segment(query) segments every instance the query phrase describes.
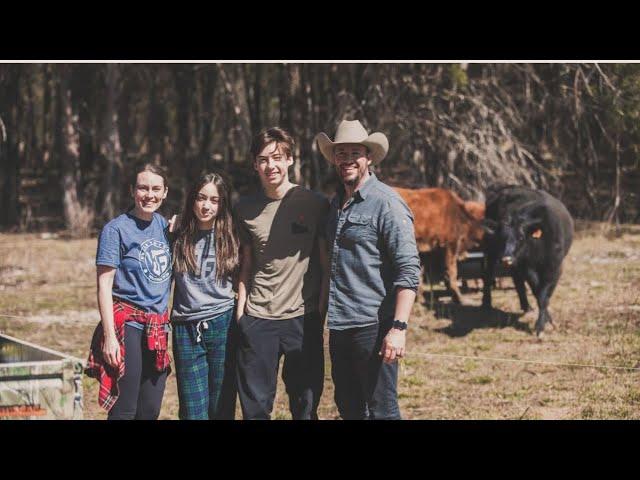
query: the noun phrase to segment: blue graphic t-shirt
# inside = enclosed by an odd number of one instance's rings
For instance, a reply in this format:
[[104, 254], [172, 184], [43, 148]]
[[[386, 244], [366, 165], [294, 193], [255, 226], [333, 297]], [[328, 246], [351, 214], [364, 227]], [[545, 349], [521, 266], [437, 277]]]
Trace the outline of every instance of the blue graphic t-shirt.
[[154, 313], [163, 313], [167, 308], [171, 282], [171, 256], [167, 234], [167, 222], [161, 215], [154, 213], [151, 221], [144, 221], [129, 213], [125, 213], [112, 220], [104, 226], [99, 238], [96, 259], [96, 264], [116, 268], [113, 289], [113, 296], [126, 301], [146, 311]]

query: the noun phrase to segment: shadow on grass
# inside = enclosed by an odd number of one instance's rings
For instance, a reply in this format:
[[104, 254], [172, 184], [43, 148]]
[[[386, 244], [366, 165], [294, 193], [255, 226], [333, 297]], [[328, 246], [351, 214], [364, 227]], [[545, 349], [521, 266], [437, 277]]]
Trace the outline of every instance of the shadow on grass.
[[[484, 308], [479, 306], [463, 305], [447, 302], [447, 303], [437, 300], [434, 304], [433, 311], [436, 318], [441, 319], [451, 319], [451, 324], [445, 327], [435, 329], [436, 332], [443, 333], [453, 338], [463, 337], [475, 329], [490, 328], [512, 328], [532, 335], [532, 331], [529, 325], [520, 321], [520, 318], [524, 316], [524, 313], [510, 313], [494, 308]], [[426, 291], [424, 295], [427, 305], [430, 300], [430, 294]]]
[[[451, 298], [453, 293], [449, 288], [434, 288], [434, 285], [428, 285], [422, 293], [422, 302], [425, 307], [431, 310], [435, 309], [437, 304], [442, 302], [439, 300], [444, 297], [447, 298]], [[463, 296], [463, 302], [464, 300], [464, 296], [483, 292], [482, 286], [476, 283], [473, 285], [470, 283], [463, 283], [460, 287], [460, 292]], [[508, 291], [512, 290], [515, 291], [515, 287], [511, 285], [505, 285], [501, 283], [498, 285], [493, 287], [493, 291], [499, 290], [502, 291]]]

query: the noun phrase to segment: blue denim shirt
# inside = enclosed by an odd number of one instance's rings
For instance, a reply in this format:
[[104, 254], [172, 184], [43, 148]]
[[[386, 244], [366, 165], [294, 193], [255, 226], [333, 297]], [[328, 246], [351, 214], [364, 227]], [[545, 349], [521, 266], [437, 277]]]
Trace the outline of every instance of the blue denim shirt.
[[416, 243], [411, 210], [395, 190], [379, 181], [372, 172], [371, 176], [342, 209], [341, 208], [345, 192], [342, 186], [333, 198], [327, 224], [327, 241], [331, 249], [330, 260], [330, 278], [328, 308], [328, 328], [338, 330], [367, 326], [392, 320], [395, 312], [396, 289], [400, 287], [417, 290], [419, 284], [420, 262]]

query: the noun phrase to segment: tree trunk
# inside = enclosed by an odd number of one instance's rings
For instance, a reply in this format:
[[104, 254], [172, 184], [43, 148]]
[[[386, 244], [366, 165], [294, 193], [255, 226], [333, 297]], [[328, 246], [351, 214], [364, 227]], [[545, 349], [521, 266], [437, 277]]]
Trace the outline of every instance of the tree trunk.
[[199, 143], [199, 155], [202, 159], [204, 168], [207, 169], [210, 167], [209, 162], [209, 151], [212, 135], [212, 130], [214, 106], [214, 95], [217, 83], [217, 73], [214, 71], [206, 71], [202, 72], [202, 116], [203, 114], [201, 132]]
[[51, 151], [53, 142], [52, 133], [54, 129], [51, 112], [52, 97], [51, 88], [51, 69], [50, 65], [43, 65], [43, 116], [42, 120], [43, 124], [42, 153], [43, 151], [42, 159], [44, 166], [47, 166], [51, 157]]
[[132, 69], [120, 66], [119, 70], [120, 82], [120, 87], [118, 93], [118, 119], [119, 137], [121, 148], [123, 162], [131, 152], [137, 150], [140, 145], [135, 145], [134, 136], [136, 132], [137, 124], [131, 121], [131, 111], [136, 109], [132, 107], [133, 98], [132, 91], [132, 86], [133, 82], [128, 74]]
[[323, 73], [323, 70], [314, 65], [309, 65], [308, 80], [310, 83], [309, 100], [311, 108], [311, 121], [312, 128], [310, 140], [310, 154], [312, 162], [313, 172], [313, 179], [312, 188], [320, 190], [325, 180], [325, 173], [326, 171], [324, 163], [325, 161], [313, 139], [321, 130], [320, 111], [322, 103], [319, 88], [319, 83], [320, 77]]
[[278, 83], [279, 113], [279, 125], [286, 130], [290, 130], [291, 120], [289, 116], [290, 112], [289, 105], [289, 81], [288, 64], [281, 64], [279, 67]]
[[297, 184], [301, 183], [302, 179], [302, 163], [300, 142], [305, 140], [303, 138], [304, 126], [302, 123], [302, 112], [305, 110], [304, 101], [301, 97], [301, 78], [300, 65], [296, 64], [288, 64], [283, 66], [283, 73], [281, 77], [282, 84], [281, 89], [280, 111], [283, 119], [284, 128], [293, 136], [296, 141], [295, 151], [293, 152], [294, 158], [292, 181]]
[[18, 225], [20, 216], [20, 207], [18, 199], [20, 180], [20, 161], [18, 144], [19, 140], [18, 136], [19, 86], [20, 79], [24, 66], [17, 65], [15, 66], [7, 66], [8, 72], [0, 89], [0, 112], [3, 123], [0, 134], [0, 184], [2, 188], [0, 195], [0, 225], [8, 227], [14, 227]]
[[619, 209], [621, 202], [620, 180], [621, 178], [620, 155], [620, 141], [619, 134], [616, 132], [615, 147], [615, 176], [614, 199], [613, 205], [609, 211], [604, 221], [608, 224], [606, 228], [610, 227], [610, 224], [615, 221], [616, 234], [619, 234], [620, 229], [619, 228], [620, 224], [619, 219]]
[[252, 137], [251, 122], [248, 104], [246, 86], [242, 65], [226, 65], [218, 64], [218, 67], [228, 100], [235, 116], [235, 120], [230, 130], [228, 138], [231, 143], [233, 151], [233, 162], [240, 163], [245, 162]]
[[115, 216], [120, 207], [120, 197], [122, 181], [122, 151], [119, 133], [119, 107], [120, 65], [109, 63], [106, 67], [105, 83], [106, 91], [106, 103], [100, 147], [100, 151], [105, 163], [105, 169], [102, 176], [102, 195], [103, 201], [101, 211], [102, 220], [107, 221]]
[[34, 168], [39, 162], [39, 158], [37, 158], [37, 124], [35, 114], [35, 98], [33, 88], [33, 82], [34, 82], [32, 70], [35, 70], [35, 66], [29, 65], [28, 68], [29, 75], [27, 77], [26, 82], [27, 105], [26, 126], [27, 126], [25, 138], [25, 160], [24, 165], [30, 168]]
[[176, 151], [177, 155], [185, 159], [189, 157], [189, 153], [191, 133], [190, 124], [191, 100], [194, 93], [193, 74], [193, 67], [190, 65], [181, 65], [174, 70], [174, 77], [177, 100], [176, 116], [177, 124], [177, 130]]
[[87, 236], [92, 225], [92, 212], [81, 204], [78, 192], [79, 187], [80, 138], [78, 128], [78, 116], [72, 101], [71, 82], [74, 67], [70, 65], [60, 65], [60, 74], [58, 86], [58, 100], [60, 104], [61, 121], [60, 144], [61, 176], [61, 183], [63, 198], [63, 213], [66, 226], [71, 236], [76, 237]]
[[237, 156], [241, 163], [245, 162], [253, 134], [251, 119], [249, 113], [247, 90], [246, 83], [243, 70], [241, 65], [234, 65], [235, 78], [233, 83], [234, 91], [234, 98], [236, 99], [238, 126], [236, 131], [237, 149]]
[[254, 66], [245, 64], [242, 69], [242, 73], [244, 77], [247, 94], [247, 101], [250, 120], [250, 123], [258, 128], [261, 123], [259, 119], [259, 100], [260, 96], [259, 79], [259, 73], [257, 69], [261, 64], [258, 64]]
[[105, 91], [99, 92], [93, 87], [98, 73], [96, 68], [88, 64], [82, 64], [74, 66], [70, 80], [70, 87], [72, 102], [72, 110], [77, 118], [76, 129], [79, 142], [79, 158], [78, 171], [76, 175], [78, 197], [81, 205], [92, 205], [91, 197], [95, 198], [96, 192], [92, 185], [88, 185], [85, 179], [89, 179], [95, 168], [96, 160], [99, 156], [98, 150], [101, 137], [101, 130], [96, 119], [99, 110], [98, 101], [105, 95]]
[[148, 149], [146, 153], [149, 153], [153, 162], [159, 163], [162, 161], [166, 161], [165, 156], [165, 138], [167, 135], [166, 111], [159, 97], [159, 87], [157, 78], [159, 74], [159, 66], [153, 65], [148, 72], [150, 84], [148, 113], [147, 118], [146, 144]]

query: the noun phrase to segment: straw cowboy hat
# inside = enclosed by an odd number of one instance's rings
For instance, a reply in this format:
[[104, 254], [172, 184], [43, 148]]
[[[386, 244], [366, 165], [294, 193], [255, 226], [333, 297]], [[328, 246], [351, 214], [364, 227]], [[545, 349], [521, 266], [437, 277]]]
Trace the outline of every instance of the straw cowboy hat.
[[369, 135], [361, 123], [357, 120], [349, 121], [344, 119], [338, 126], [335, 136], [335, 141], [331, 141], [327, 135], [323, 132], [318, 134], [315, 138], [322, 154], [330, 163], [333, 163], [333, 150], [336, 145], [343, 144], [361, 144], [369, 149], [372, 164], [376, 165], [382, 161], [388, 152], [389, 144], [387, 137], [382, 132], [376, 132]]

